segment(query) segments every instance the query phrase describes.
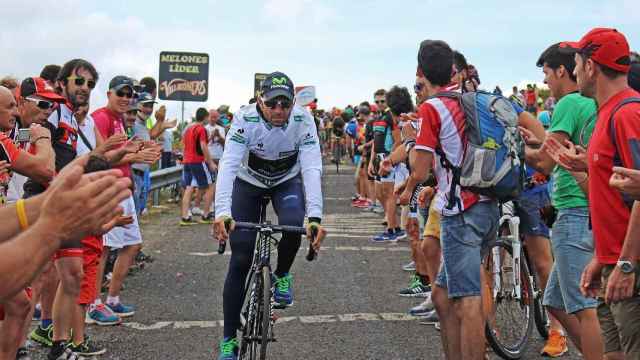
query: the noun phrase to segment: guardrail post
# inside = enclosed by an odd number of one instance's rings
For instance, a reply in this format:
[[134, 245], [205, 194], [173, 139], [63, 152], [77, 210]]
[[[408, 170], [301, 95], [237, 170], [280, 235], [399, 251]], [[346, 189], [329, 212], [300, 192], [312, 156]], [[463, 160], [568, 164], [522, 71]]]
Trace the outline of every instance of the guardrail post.
[[157, 189], [153, 190], [153, 206], [159, 206], [160, 199], [160, 189]]

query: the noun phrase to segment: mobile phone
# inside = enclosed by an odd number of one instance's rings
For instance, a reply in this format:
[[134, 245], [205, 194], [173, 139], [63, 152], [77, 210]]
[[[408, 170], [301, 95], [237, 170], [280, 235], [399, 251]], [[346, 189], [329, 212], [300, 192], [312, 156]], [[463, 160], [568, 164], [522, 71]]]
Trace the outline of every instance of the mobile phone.
[[19, 128], [17, 134], [16, 141], [20, 143], [25, 143], [30, 141], [30, 129], [28, 128]]

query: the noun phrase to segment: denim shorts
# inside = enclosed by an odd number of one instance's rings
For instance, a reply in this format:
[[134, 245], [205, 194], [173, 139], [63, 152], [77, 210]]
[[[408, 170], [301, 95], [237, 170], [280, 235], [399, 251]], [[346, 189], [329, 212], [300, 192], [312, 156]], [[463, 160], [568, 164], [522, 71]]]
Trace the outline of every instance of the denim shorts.
[[550, 199], [549, 194], [546, 188], [546, 184], [537, 186], [545, 188], [534, 188], [524, 193], [513, 202], [516, 204], [516, 214], [520, 219], [520, 233], [524, 235], [541, 236], [549, 238], [549, 229], [541, 217], [540, 209], [544, 208], [550, 204]]
[[580, 291], [580, 281], [583, 271], [594, 255], [594, 246], [592, 233], [589, 227], [589, 215], [587, 206], [578, 208], [560, 209], [553, 227], [551, 240], [554, 257], [554, 262], [545, 291], [543, 304], [572, 314], [581, 310], [591, 308], [595, 309], [598, 305], [596, 299], [584, 297]]
[[472, 296], [480, 296], [481, 292], [480, 270], [481, 266], [481, 249], [497, 237], [497, 224], [500, 217], [497, 202], [490, 201], [477, 203], [461, 214], [441, 217], [441, 229], [442, 263], [435, 283], [440, 287], [448, 289], [448, 298], [456, 298]]

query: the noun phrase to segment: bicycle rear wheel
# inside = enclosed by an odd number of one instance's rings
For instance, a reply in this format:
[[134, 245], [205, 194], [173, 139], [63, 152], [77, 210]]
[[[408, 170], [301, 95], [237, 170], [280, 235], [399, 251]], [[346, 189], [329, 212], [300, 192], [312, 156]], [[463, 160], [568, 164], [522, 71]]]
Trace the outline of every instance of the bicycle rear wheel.
[[505, 359], [519, 359], [524, 353], [533, 328], [534, 300], [533, 287], [527, 262], [525, 260], [524, 254], [521, 254], [520, 269], [521, 295], [519, 300], [515, 295], [515, 287], [513, 269], [513, 250], [510, 243], [502, 243], [494, 245], [499, 249], [501, 267], [494, 270], [494, 252], [490, 250], [484, 258], [483, 267], [489, 275], [489, 289], [491, 297], [491, 307], [485, 328], [485, 336], [490, 345], [497, 355]]
[[335, 152], [334, 157], [336, 165], [336, 172], [339, 173], [339, 166], [341, 161], [342, 153], [342, 144], [339, 142], [338, 142], [335, 147]]
[[536, 328], [539, 333], [544, 340], [548, 339], [549, 333], [549, 323], [550, 321], [546, 309], [543, 305], [543, 294], [541, 294], [535, 298], [534, 307], [534, 317]]

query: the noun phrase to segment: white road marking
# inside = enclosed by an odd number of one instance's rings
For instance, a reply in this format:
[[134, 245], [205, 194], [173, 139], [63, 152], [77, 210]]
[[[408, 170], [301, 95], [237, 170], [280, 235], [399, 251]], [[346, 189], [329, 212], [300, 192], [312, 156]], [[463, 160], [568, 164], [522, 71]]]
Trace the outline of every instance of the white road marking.
[[[332, 250], [341, 251], [360, 251], [379, 252], [383, 251], [400, 252], [411, 252], [410, 248], [405, 246], [392, 246], [391, 247], [373, 246], [364, 246], [360, 247], [356, 246], [339, 246], [331, 247], [325, 246], [321, 247], [321, 252], [326, 251]], [[188, 255], [203, 257], [207, 257], [219, 255], [217, 252], [189, 252]], [[301, 247], [298, 253], [303, 252], [306, 254], [307, 248], [305, 247]], [[223, 254], [226, 255], [231, 255], [231, 251], [228, 251]]]
[[[403, 313], [356, 313], [352, 314], [341, 314], [279, 317], [276, 324], [293, 323], [312, 324], [342, 322], [365, 321], [407, 321], [416, 320], [420, 318]], [[207, 328], [223, 327], [223, 320], [217, 320], [215, 321], [165, 321], [148, 324], [143, 324], [136, 322], [124, 322], [122, 325], [129, 328], [141, 331], [160, 330], [170, 326], [174, 329]]]

